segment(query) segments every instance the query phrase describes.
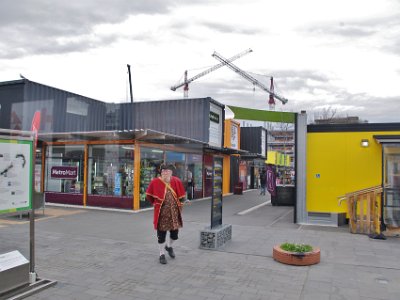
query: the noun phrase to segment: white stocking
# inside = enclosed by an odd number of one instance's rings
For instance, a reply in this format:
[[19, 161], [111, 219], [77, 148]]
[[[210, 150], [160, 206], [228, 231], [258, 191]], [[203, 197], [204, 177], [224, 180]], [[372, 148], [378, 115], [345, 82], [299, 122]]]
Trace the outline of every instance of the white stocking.
[[158, 246], [159, 245], [160, 256], [163, 255], [165, 255], [165, 251], [164, 250], [166, 243], [165, 242], [161, 244], [159, 242]]
[[167, 244], [168, 249], [169, 248], [173, 246], [172, 245], [174, 241], [174, 240], [169, 237]]

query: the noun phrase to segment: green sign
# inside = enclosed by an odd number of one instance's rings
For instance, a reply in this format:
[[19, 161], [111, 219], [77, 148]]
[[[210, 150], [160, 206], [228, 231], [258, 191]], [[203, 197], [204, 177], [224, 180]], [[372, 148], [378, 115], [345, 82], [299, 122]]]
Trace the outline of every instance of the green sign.
[[0, 139], [0, 214], [28, 210], [32, 209], [33, 157], [33, 140], [19, 139], [12, 137], [1, 136]]
[[271, 122], [290, 123], [295, 123], [295, 118], [296, 114], [294, 113], [286, 112], [270, 111], [253, 109], [233, 106], [228, 106], [230, 110], [234, 113], [234, 119], [248, 120], [265, 121]]
[[209, 116], [211, 121], [212, 121], [219, 124], [219, 114], [218, 114], [214, 112], [210, 111]]

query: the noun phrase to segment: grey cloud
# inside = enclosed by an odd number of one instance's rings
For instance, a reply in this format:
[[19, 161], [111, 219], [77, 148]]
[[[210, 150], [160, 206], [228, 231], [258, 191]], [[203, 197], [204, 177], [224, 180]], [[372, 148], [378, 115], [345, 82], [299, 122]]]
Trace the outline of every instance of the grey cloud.
[[383, 44], [380, 48], [385, 51], [391, 52], [399, 55], [400, 45], [400, 13], [395, 11], [392, 15], [372, 18], [356, 21], [340, 22], [318, 23], [300, 30], [302, 33], [321, 36], [328, 36], [342, 38], [342, 42], [354, 42], [355, 40], [359, 40], [373, 38], [383, 39]]
[[[268, 87], [270, 86], [270, 76], [274, 77], [275, 92], [285, 97], [284, 95], [285, 93], [302, 91], [311, 94], [315, 94], [315, 89], [323, 89], [330, 86], [330, 79], [327, 75], [317, 71], [311, 70], [302, 70], [298, 71], [288, 70], [266, 70], [261, 72], [253, 73], [249, 73], [254, 77]], [[265, 76], [259, 75], [262, 73], [268, 73], [271, 75]], [[308, 80], [313, 80], [313, 85], [309, 84]]]
[[257, 34], [261, 32], [259, 29], [247, 27], [242, 27], [239, 25], [235, 24], [231, 24], [215, 22], [203, 22], [199, 24], [210, 29], [211, 30], [223, 33], [234, 33], [239, 34], [252, 35]]
[[[306, 110], [308, 114], [312, 116], [314, 112], [318, 112], [318, 107], [327, 105], [337, 109], [337, 114], [343, 116], [358, 116], [361, 120], [366, 120], [370, 122], [400, 122], [400, 118], [398, 115], [398, 108], [400, 104], [400, 97], [375, 97], [364, 93], [354, 94], [350, 93], [346, 90], [338, 87], [331, 84], [329, 76], [310, 70], [304, 70], [296, 72], [285, 70], [272, 72], [277, 75], [276, 80], [280, 87], [279, 92], [282, 96], [286, 97], [290, 100], [286, 105], [282, 105], [278, 100], [276, 109], [285, 111], [298, 112]], [[253, 89], [253, 85], [242, 78], [234, 76], [228, 80], [205, 81], [190, 84], [189, 97], [211, 97], [220, 102], [227, 105], [233, 105], [253, 108], [258, 109], [268, 109], [268, 93], [257, 88]], [[311, 96], [300, 99], [293, 99], [288, 96], [300, 91], [304, 92]], [[317, 87], [308, 85], [307, 78], [312, 78], [316, 83]], [[321, 93], [317, 93], [316, 89], [321, 90], [330, 98], [329, 103]]]
[[372, 35], [378, 32], [378, 28], [366, 28], [362, 25], [350, 24], [346, 24], [341, 23], [337, 24], [333, 24], [317, 27], [310, 29], [310, 32], [316, 34], [330, 35], [334, 35], [346, 37], [350, 38], [367, 37]]
[[390, 16], [377, 17], [356, 21], [351, 21], [315, 23], [310, 26], [301, 29], [301, 31], [313, 34], [321, 35], [321, 34], [325, 35], [340, 36], [347, 38], [361, 38], [368, 37], [386, 30], [389, 28], [398, 28], [400, 25], [400, 13], [395, 13]]
[[151, 1], [143, 0], [118, 0], [114, 1], [98, 0], [87, 0], [83, 1], [77, 0], [63, 1], [41, 0], [3, 0], [1, 4], [0, 17], [0, 34], [2, 38], [0, 42], [0, 52], [1, 58], [15, 58], [30, 54], [62, 53], [80, 51], [100, 45], [109, 43], [116, 39], [108, 36], [98, 37], [96, 41], [89, 39], [78, 43], [72, 42], [64, 44], [57, 43], [57, 38], [68, 38], [89, 35], [92, 31], [94, 26], [101, 24], [109, 24], [122, 22], [130, 16], [140, 14], [158, 14], [167, 13], [176, 1], [155, 0]]

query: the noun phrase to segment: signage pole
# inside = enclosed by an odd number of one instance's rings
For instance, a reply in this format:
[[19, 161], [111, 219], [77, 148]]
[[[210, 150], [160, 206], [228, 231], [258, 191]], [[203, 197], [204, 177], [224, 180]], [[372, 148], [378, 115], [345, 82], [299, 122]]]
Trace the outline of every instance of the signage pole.
[[[33, 203], [32, 204], [32, 208], [29, 214], [30, 218], [30, 270], [29, 279], [31, 284], [35, 282], [36, 282], [35, 263], [35, 209]], [[33, 201], [33, 196], [32, 199]]]
[[29, 215], [30, 217], [30, 273], [29, 279], [31, 284], [36, 282], [35, 261], [35, 178], [34, 173], [36, 162], [36, 151], [38, 135], [38, 132], [40, 128], [41, 118], [41, 111], [36, 111], [32, 120], [31, 129], [33, 134], [32, 157], [32, 162], [31, 160], [32, 168], [32, 179], [31, 184], [32, 182], [31, 191], [31, 211]]

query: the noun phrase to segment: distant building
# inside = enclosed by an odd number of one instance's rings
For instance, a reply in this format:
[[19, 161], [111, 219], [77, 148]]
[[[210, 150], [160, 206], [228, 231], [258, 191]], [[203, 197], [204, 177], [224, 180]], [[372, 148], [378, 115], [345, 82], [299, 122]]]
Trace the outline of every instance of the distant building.
[[360, 120], [358, 116], [348, 116], [346, 117], [327, 118], [323, 119], [315, 119], [314, 122], [316, 124], [347, 124], [364, 123], [368, 123], [368, 121], [366, 121]]
[[271, 130], [269, 131], [268, 132], [268, 151], [276, 151], [290, 156], [291, 167], [292, 165], [293, 167], [294, 157], [294, 131], [292, 130]]

